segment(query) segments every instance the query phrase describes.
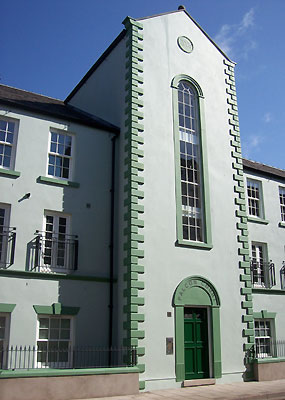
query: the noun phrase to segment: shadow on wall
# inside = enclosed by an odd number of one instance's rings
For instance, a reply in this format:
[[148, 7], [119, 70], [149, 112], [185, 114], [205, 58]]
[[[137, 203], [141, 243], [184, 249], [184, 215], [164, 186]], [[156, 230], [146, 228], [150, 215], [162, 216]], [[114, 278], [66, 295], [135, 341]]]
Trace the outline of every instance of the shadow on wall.
[[[96, 282], [93, 277], [109, 278], [110, 236], [111, 177], [112, 159], [112, 135], [106, 132], [99, 132], [94, 129], [80, 127], [81, 131], [79, 136], [71, 124], [70, 131], [76, 134], [73, 144], [74, 148], [72, 164], [72, 181], [79, 183], [79, 188], [68, 187], [64, 188], [62, 209], [64, 214], [70, 219], [70, 234], [78, 236], [78, 261], [76, 271], [71, 264], [71, 275], [89, 276], [91, 280], [60, 280], [59, 287], [59, 302], [65, 305], [80, 307], [80, 311], [75, 319], [76, 345], [108, 346], [109, 318], [109, 282]], [[71, 262], [73, 257], [69, 256]]]

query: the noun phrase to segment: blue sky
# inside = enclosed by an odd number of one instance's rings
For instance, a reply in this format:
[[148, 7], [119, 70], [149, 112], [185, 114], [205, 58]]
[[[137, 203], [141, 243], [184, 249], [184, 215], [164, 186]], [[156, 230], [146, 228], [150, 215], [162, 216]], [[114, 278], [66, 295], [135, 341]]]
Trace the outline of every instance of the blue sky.
[[[51, 0], [47, 1], [31, 0], [10, 0], [1, 4], [0, 49], [1, 53], [0, 78], [1, 83], [57, 98], [64, 99], [101, 54], [123, 28], [121, 23], [127, 15], [137, 18], [178, 9], [180, 2], [171, 0], [110, 0], [105, 2], [97, 0]], [[203, 28], [237, 64], [236, 71], [236, 78], [243, 156], [250, 159], [284, 169], [285, 128], [284, 123], [284, 99], [282, 95], [285, 91], [284, 67], [285, 59], [284, 29], [285, 0], [183, 0], [187, 10]]]

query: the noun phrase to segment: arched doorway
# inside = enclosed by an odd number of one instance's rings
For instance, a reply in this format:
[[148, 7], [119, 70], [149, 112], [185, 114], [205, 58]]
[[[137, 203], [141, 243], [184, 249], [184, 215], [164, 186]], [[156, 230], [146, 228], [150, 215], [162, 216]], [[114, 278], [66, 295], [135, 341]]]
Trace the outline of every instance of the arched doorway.
[[174, 295], [173, 302], [175, 309], [175, 339], [176, 361], [176, 380], [181, 381], [190, 379], [217, 378], [221, 377], [221, 351], [220, 328], [220, 312], [219, 314], [220, 302], [217, 291], [211, 282], [204, 278], [199, 276], [192, 276], [182, 280], [177, 287]]

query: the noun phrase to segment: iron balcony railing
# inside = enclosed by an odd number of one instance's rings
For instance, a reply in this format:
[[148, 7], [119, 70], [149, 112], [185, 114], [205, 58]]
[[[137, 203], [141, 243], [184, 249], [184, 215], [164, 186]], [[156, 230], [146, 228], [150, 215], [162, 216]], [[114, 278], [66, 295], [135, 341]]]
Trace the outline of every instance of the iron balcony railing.
[[275, 272], [275, 266], [273, 262], [272, 261], [266, 262], [262, 262], [254, 260], [251, 260], [250, 264], [251, 274], [252, 284], [256, 287], [271, 288], [276, 285]]
[[285, 287], [285, 261], [283, 261], [282, 266], [280, 270], [280, 275], [281, 289], [283, 289], [284, 291]]
[[14, 262], [15, 251], [16, 237], [16, 229], [15, 227], [11, 227], [1, 226], [0, 229], [0, 268], [4, 269], [10, 267]]
[[90, 346], [72, 347], [43, 350], [40, 346], [12, 346], [8, 348], [0, 348], [0, 370], [39, 369], [44, 368], [63, 369], [86, 368], [128, 367], [137, 365], [137, 352], [136, 347], [116, 347], [106, 348]]
[[78, 239], [77, 235], [57, 234], [53, 232], [36, 231], [35, 247], [34, 270], [41, 272], [65, 272], [78, 269]]
[[252, 359], [276, 358], [284, 358], [285, 356], [285, 340], [276, 340], [268, 338], [263, 338], [262, 340], [259, 338], [249, 351], [248, 356]]

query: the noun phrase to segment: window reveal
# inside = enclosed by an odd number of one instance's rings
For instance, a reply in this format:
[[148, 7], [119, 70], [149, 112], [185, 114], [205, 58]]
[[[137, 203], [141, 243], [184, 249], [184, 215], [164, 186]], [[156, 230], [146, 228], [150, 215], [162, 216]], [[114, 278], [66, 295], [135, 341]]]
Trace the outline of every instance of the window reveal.
[[249, 180], [248, 178], [247, 183], [247, 187], [248, 203], [249, 215], [261, 218], [265, 217], [263, 215], [261, 201], [262, 201], [261, 196], [261, 187], [259, 182], [257, 181]]
[[254, 321], [255, 327], [255, 338], [256, 354], [258, 358], [261, 358], [268, 357], [272, 356], [271, 341], [272, 339], [271, 324], [270, 320], [256, 320]]
[[68, 269], [69, 264], [68, 253], [68, 247], [69, 221], [69, 217], [65, 216], [46, 214], [45, 218], [44, 237], [44, 243], [43, 262], [45, 267], [57, 269]]
[[179, 126], [180, 156], [181, 186], [182, 216], [183, 239], [202, 242], [204, 240], [203, 235], [203, 213], [201, 199], [202, 195], [201, 190], [201, 161], [200, 134], [198, 126], [198, 111], [197, 96], [195, 90], [185, 81], [181, 81], [178, 86], [178, 104]]
[[70, 179], [71, 173], [71, 166], [72, 144], [72, 137], [69, 135], [61, 133], [51, 132], [50, 147], [48, 158], [48, 175], [59, 178]]
[[280, 207], [281, 215], [281, 221], [284, 222], [285, 222], [285, 189], [284, 187], [280, 187], [279, 190]]
[[14, 166], [14, 161], [16, 140], [15, 136], [16, 126], [15, 122], [3, 120], [0, 120], [0, 167], [8, 169], [12, 169]]
[[37, 346], [37, 362], [40, 363], [41, 367], [58, 367], [67, 366], [71, 361], [70, 353], [71, 341], [71, 318], [63, 317], [53, 317], [45, 316], [39, 318], [39, 326]]
[[265, 251], [264, 246], [265, 245], [261, 244], [252, 243], [252, 255], [253, 277], [253, 284], [256, 286], [264, 286], [265, 284]]

